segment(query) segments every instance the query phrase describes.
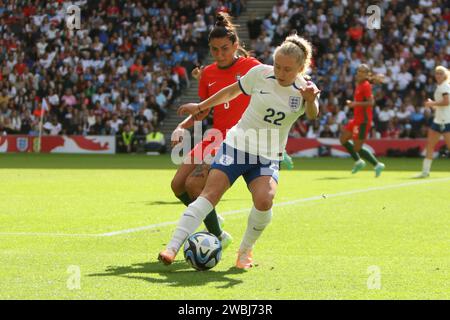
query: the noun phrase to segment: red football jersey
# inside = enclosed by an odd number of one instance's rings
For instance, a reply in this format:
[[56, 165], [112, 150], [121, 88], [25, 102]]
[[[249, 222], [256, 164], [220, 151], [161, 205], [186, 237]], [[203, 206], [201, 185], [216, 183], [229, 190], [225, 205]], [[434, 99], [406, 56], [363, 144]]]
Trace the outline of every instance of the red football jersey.
[[[372, 95], [372, 88], [370, 82], [367, 80], [356, 86], [354, 96], [354, 101], [359, 102], [363, 102], [369, 100]], [[372, 120], [372, 106], [362, 107], [358, 105], [354, 107], [354, 119], [359, 123], [367, 122]]]
[[[253, 57], [239, 57], [237, 61], [230, 67], [226, 69], [219, 69], [216, 63], [209, 65], [203, 70], [199, 84], [198, 95], [203, 101], [222, 89], [234, 83], [247, 73], [253, 67], [261, 63]], [[220, 130], [225, 138], [226, 131], [235, 125], [240, 119], [247, 107], [250, 101], [250, 96], [240, 94], [239, 96], [225, 104], [215, 106], [213, 110], [213, 128]]]

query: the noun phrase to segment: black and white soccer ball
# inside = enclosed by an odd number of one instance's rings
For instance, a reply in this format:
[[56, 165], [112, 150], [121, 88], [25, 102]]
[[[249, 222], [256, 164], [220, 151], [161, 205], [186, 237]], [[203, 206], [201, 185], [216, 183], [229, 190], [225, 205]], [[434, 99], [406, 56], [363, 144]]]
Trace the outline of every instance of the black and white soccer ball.
[[203, 271], [208, 270], [212, 268], [217, 265], [221, 258], [222, 252], [222, 248], [220, 240], [214, 235], [210, 233], [206, 232], [199, 232], [191, 235], [186, 241], [184, 247], [184, 255], [187, 262], [195, 269], [199, 271]]

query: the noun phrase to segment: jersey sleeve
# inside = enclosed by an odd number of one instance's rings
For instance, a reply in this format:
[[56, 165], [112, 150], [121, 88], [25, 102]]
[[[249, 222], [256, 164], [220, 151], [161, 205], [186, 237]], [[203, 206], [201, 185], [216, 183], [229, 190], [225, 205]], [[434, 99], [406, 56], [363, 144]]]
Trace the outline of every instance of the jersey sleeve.
[[245, 95], [251, 95], [252, 92], [256, 81], [257, 81], [261, 73], [261, 65], [258, 65], [249, 70], [245, 75], [238, 80], [238, 83], [241, 90]]
[[450, 83], [445, 83], [443, 87], [442, 85], [442, 89], [441, 93], [443, 99], [445, 95], [449, 95], [450, 93]]

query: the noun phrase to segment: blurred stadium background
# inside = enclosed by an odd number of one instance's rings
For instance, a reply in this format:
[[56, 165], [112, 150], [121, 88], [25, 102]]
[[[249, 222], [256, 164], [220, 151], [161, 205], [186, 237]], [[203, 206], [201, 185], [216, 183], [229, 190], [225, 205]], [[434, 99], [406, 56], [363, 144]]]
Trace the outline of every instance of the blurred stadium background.
[[[117, 142], [114, 152], [145, 152], [146, 136], [153, 131], [163, 133], [165, 142], [158, 134], [156, 140], [169, 144], [171, 133], [180, 120], [175, 111], [180, 104], [198, 100], [197, 83], [189, 74], [195, 66], [212, 63], [208, 49], [207, 36], [214, 23], [214, 14], [219, 11], [227, 11], [233, 16], [242, 42], [262, 63], [271, 63], [273, 49], [294, 29], [313, 43], [315, 52], [311, 76], [321, 89], [321, 118], [315, 121], [300, 119], [292, 129], [290, 138], [337, 138], [342, 125], [352, 116], [344, 101], [352, 98], [356, 66], [367, 62], [375, 71], [386, 75], [384, 84], [373, 87], [376, 100], [373, 129], [369, 137], [376, 140], [423, 139], [432, 118], [432, 111], [424, 106], [424, 101], [434, 93], [433, 69], [438, 65], [449, 66], [450, 51], [449, 38], [450, 9], [448, 1], [343, 1], [298, 0], [164, 1], [12, 1], [1, 0], [0, 5], [0, 135], [0, 150], [5, 151], [37, 151], [40, 145], [32, 138], [6, 141], [5, 135], [19, 135], [39, 136], [41, 120], [43, 135], [109, 136], [102, 144]], [[418, 156], [423, 149], [424, 141], [405, 145], [399, 144], [383, 148], [381, 154]], [[66, 10], [71, 3], [81, 8], [81, 29], [72, 31], [66, 27]], [[381, 29], [367, 29], [367, 8], [375, 3], [381, 10]], [[60, 139], [42, 142], [42, 152], [50, 151], [68, 141]], [[79, 147], [89, 149], [89, 141], [75, 140]], [[295, 147], [287, 148], [290, 153], [299, 152]]]

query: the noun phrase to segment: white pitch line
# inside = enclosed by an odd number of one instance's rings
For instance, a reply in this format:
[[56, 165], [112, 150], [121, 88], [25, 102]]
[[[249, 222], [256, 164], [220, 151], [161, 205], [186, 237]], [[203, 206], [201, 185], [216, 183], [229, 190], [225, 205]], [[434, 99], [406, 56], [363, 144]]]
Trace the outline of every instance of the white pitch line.
[[177, 224], [178, 221], [171, 221], [169, 222], [165, 222], [154, 224], [147, 226], [138, 227], [124, 230], [122, 230], [111, 232], [100, 234], [97, 236], [108, 237], [109, 237], [117, 235], [131, 233], [153, 229], [160, 227], [172, 225]]
[[[392, 185], [387, 185], [379, 187], [372, 187], [364, 189], [352, 190], [331, 194], [327, 194], [283, 202], [274, 204], [274, 207], [281, 207], [313, 201], [324, 200], [329, 198], [333, 198], [346, 196], [375, 191], [379, 191], [392, 189], [438, 182], [450, 181], [450, 177], [444, 178], [422, 180]], [[167, 226], [176, 225], [179, 221], [172, 221], [168, 222], [165, 222], [139, 227], [99, 234], [72, 234], [60, 233], [16, 232], [0, 232], [0, 236], [56, 236], [79, 237], [107, 237], [144, 231]], [[221, 213], [221, 215], [232, 215], [250, 211], [251, 208], [234, 210]]]
[[[274, 204], [274, 207], [281, 207], [303, 203], [307, 202], [320, 200], [324, 200], [328, 198], [333, 198], [370, 192], [374, 191], [378, 191], [398, 188], [424, 184], [437, 182], [450, 181], [450, 177], [443, 178], [417, 181], [393, 185], [389, 185], [378, 187], [372, 187], [364, 189], [353, 190], [331, 194], [325, 194], [317, 196], [289, 201]], [[143, 231], [154, 229], [160, 227], [172, 225], [176, 225], [179, 221], [173, 221], [167, 222], [160, 223], [134, 228], [99, 234], [99, 236], [105, 237], [109, 237], [117, 235], [126, 234]], [[251, 208], [242, 209], [229, 211], [221, 213], [221, 215], [232, 215], [245, 212], [249, 212]]]
[[30, 232], [0, 232], [0, 236], [56, 236], [77, 237], [99, 237], [103, 235], [97, 234], [80, 234], [60, 233], [50, 233]]

